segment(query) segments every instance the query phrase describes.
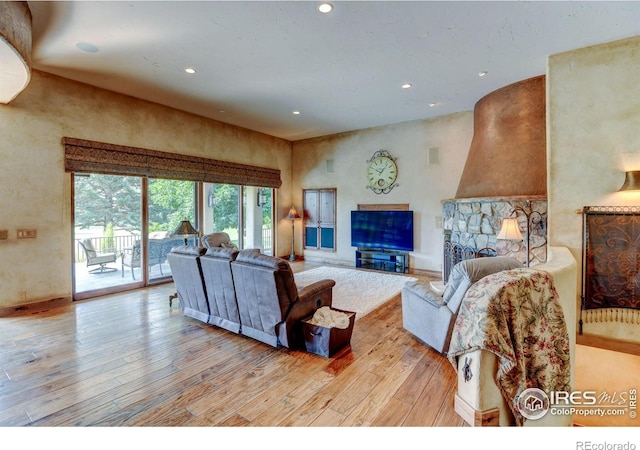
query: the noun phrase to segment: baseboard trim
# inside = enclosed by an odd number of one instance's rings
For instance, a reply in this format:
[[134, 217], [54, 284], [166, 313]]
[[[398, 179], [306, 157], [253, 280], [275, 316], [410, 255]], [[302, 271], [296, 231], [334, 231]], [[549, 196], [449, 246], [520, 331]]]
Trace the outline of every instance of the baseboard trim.
[[455, 412], [459, 415], [471, 426], [476, 427], [499, 426], [500, 412], [498, 408], [494, 408], [483, 411], [477, 411], [470, 405], [456, 394], [455, 393], [454, 404]]
[[6, 307], [0, 308], [0, 317], [7, 317], [19, 315], [26, 315], [38, 313], [63, 306], [69, 306], [72, 302], [72, 298], [70, 296], [57, 298], [44, 301]]
[[640, 356], [640, 343], [625, 341], [613, 338], [604, 337], [595, 335], [584, 334], [577, 336], [576, 343], [579, 345], [594, 347], [606, 350], [629, 354], [637, 356]]

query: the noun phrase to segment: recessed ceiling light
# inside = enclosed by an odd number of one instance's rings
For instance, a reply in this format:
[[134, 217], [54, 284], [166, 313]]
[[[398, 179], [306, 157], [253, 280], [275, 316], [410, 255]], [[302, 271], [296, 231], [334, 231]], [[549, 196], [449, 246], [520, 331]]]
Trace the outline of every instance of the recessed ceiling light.
[[294, 112], [293, 110], [293, 114], [295, 115], [299, 115], [301, 114], [300, 111], [295, 110]]
[[412, 84], [408, 83], [406, 83], [402, 85], [403, 90], [404, 89], [408, 89], [412, 87]]
[[94, 53], [98, 52], [98, 48], [94, 45], [86, 42], [79, 42], [75, 44], [77, 48], [85, 52]]
[[327, 2], [322, 2], [324, 3], [319, 4], [318, 9], [320, 12], [325, 14], [330, 12], [333, 10], [333, 6], [332, 4]]
[[195, 74], [196, 72], [197, 71], [193, 68], [185, 68], [185, 72], [191, 74]]
[[429, 102], [429, 107], [433, 107], [437, 106], [437, 103], [435, 102], [431, 102], [430, 104]]
[[483, 77], [487, 75], [488, 72], [486, 71], [482, 71], [478, 73], [479, 77]]

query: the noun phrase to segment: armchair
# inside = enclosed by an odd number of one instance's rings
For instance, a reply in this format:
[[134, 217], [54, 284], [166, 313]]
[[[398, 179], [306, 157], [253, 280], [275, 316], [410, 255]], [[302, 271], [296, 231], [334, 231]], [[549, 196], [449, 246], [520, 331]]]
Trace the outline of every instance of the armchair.
[[523, 267], [522, 263], [513, 258], [507, 257], [489, 257], [472, 259], [461, 261], [453, 267], [446, 286], [441, 295], [437, 293], [423, 283], [419, 282], [409, 282], [402, 289], [402, 305], [403, 327], [429, 346], [441, 353], [446, 354], [448, 350], [454, 323], [461, 303], [468, 289], [475, 283], [486, 276], [500, 271]]
[[231, 240], [229, 235], [225, 232], [215, 232], [208, 234], [202, 236], [201, 241], [204, 248], [212, 248], [221, 247], [226, 248], [239, 249]]
[[[167, 261], [167, 257], [171, 250], [175, 246], [182, 246], [184, 241], [182, 239], [170, 238], [149, 238], [148, 243], [148, 262], [147, 266], [150, 270], [152, 266], [159, 266], [160, 276], [164, 276], [163, 266]], [[133, 247], [125, 249], [121, 254], [122, 277], [124, 274], [125, 267], [130, 268], [132, 277], [135, 281], [135, 277], [134, 268], [141, 268], [142, 255], [140, 241], [136, 241]]]
[[141, 246], [139, 240], [129, 249], [125, 249], [121, 254], [121, 259], [122, 277], [124, 277], [125, 266], [130, 268], [132, 277], [135, 280], [134, 268], [141, 268]]
[[170, 250], [173, 245], [181, 245], [185, 241], [179, 240], [170, 240], [169, 238], [163, 239], [150, 239], [148, 241], [148, 261], [149, 259], [148, 267], [150, 268], [155, 265], [159, 266], [161, 276], [164, 275], [162, 266], [165, 261]]
[[241, 323], [241, 333], [275, 347], [279, 345], [292, 349], [303, 348], [304, 344], [302, 333], [301, 319], [313, 315], [318, 308], [332, 305], [332, 291], [335, 281], [327, 279], [318, 281], [300, 289], [296, 286], [292, 270], [288, 262], [284, 259], [249, 250], [240, 252], [231, 265]]
[[99, 267], [88, 271], [91, 273], [96, 273], [111, 272], [117, 270], [116, 268], [105, 266], [107, 264], [116, 262], [117, 256], [115, 252], [98, 252], [94, 247], [91, 239], [87, 238], [79, 242], [86, 256], [87, 267], [98, 265]]

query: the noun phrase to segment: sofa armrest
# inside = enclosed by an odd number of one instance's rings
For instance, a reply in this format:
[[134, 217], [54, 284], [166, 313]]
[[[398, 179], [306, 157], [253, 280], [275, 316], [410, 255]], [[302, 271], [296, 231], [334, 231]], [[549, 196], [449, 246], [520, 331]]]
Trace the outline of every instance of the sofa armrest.
[[[312, 297], [318, 294], [322, 293], [327, 290], [331, 291], [335, 284], [335, 280], [324, 279], [326, 280], [320, 280], [309, 285], [307, 285], [299, 289], [298, 294], [299, 300], [303, 300], [309, 297]], [[322, 305], [325, 306], [331, 306], [329, 305]]]
[[421, 299], [427, 302], [435, 308], [440, 308], [446, 305], [444, 301], [442, 296], [434, 292], [427, 287], [426, 284], [419, 282], [408, 282], [403, 288], [403, 295], [412, 294]]
[[298, 300], [292, 306], [286, 321], [295, 320], [299, 320], [312, 314], [319, 308], [323, 306], [332, 306], [332, 289], [335, 284], [335, 280], [321, 280], [304, 287], [298, 291]]
[[276, 326], [276, 333], [281, 343], [285, 346], [294, 349], [301, 348], [305, 345], [302, 336], [302, 326], [300, 321], [305, 318], [314, 314], [316, 310], [323, 306], [332, 306], [332, 289], [335, 284], [335, 280], [320, 280], [303, 288], [298, 291], [298, 300], [292, 304], [284, 321]]

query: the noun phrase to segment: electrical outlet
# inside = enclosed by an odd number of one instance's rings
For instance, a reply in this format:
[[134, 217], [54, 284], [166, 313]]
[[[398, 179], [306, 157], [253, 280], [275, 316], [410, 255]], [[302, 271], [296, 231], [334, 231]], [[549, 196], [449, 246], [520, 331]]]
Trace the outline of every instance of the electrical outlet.
[[18, 229], [17, 232], [17, 238], [20, 239], [25, 239], [36, 238], [37, 234], [37, 233], [36, 229]]
[[19, 300], [22, 301], [26, 301], [27, 299], [26, 295], [26, 291], [21, 291], [17, 294], [19, 295]]
[[8, 238], [8, 230], [0, 230], [0, 240], [7, 240]]

